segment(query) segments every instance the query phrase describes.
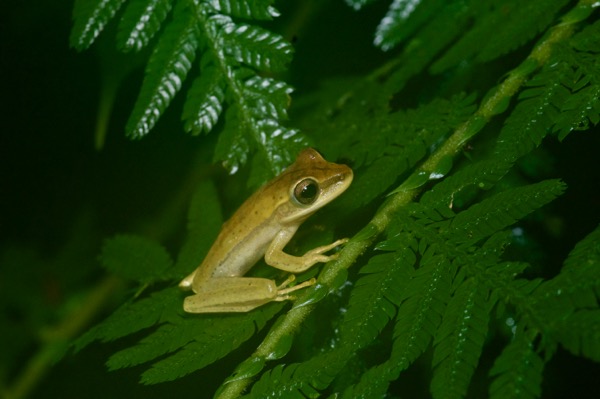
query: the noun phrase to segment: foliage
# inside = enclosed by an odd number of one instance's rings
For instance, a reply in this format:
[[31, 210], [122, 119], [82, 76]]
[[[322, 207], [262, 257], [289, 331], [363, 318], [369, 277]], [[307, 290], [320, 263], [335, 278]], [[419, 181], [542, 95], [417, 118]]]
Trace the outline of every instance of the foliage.
[[[76, 359], [98, 345], [111, 345], [107, 365], [111, 371], [135, 367], [144, 385], [165, 384], [175, 391], [191, 375], [195, 386], [210, 387], [218, 398], [401, 397], [461, 398], [465, 397], [522, 398], [554, 397], [547, 372], [564, 353], [596, 366], [600, 361], [600, 229], [598, 209], [576, 209], [573, 184], [580, 180], [590, 192], [597, 184], [596, 170], [577, 171], [576, 180], [559, 165], [570, 142], [591, 139], [600, 121], [600, 21], [593, 1], [405, 1], [345, 0], [358, 16], [384, 12], [373, 27], [356, 29], [358, 35], [371, 35], [373, 47], [384, 55], [353, 77], [333, 77], [310, 93], [301, 93], [291, 110], [293, 128], [285, 127], [293, 88], [281, 76], [293, 81], [298, 70], [290, 68], [293, 46], [276, 29], [285, 30], [295, 20], [278, 23], [272, 0], [75, 0], [70, 46], [83, 51], [114, 29], [118, 51], [143, 54], [144, 49], [153, 48], [125, 131], [130, 138], [153, 140], [147, 133], [165, 123], [178, 91], [188, 91], [181, 104], [187, 146], [202, 148], [180, 193], [170, 193], [173, 208], [187, 207], [187, 230], [175, 216], [176, 234], [120, 233], [104, 240], [98, 262], [128, 287], [115, 310], [72, 342]], [[350, 164], [355, 175], [350, 189], [301, 228], [286, 250], [297, 255], [335, 238], [351, 237], [336, 260], [297, 276], [300, 282], [316, 276], [318, 284], [297, 292], [293, 302], [273, 302], [246, 313], [192, 315], [182, 311], [183, 294], [175, 285], [201, 263], [224, 220], [247, 194], [246, 185], [257, 186], [293, 162], [293, 156], [310, 143], [315, 143], [328, 160]], [[287, 275], [260, 262], [249, 274], [281, 282]], [[210, 155], [237, 176], [226, 177], [208, 166]], [[282, 4], [282, 18], [298, 9]], [[176, 164], [181, 154], [169, 158]]]
[[[291, 87], [282, 82], [261, 74], [282, 71], [291, 60], [292, 48], [281, 36], [255, 25], [235, 21], [232, 18], [250, 20], [269, 20], [279, 14], [271, 5], [274, 0], [231, 0], [215, 1], [193, 0], [134, 0], [128, 4], [120, 19], [117, 34], [118, 47], [122, 52], [139, 51], [148, 45], [164, 23], [164, 28], [147, 63], [144, 81], [126, 128], [127, 135], [133, 138], [141, 138], [150, 132], [180, 90], [193, 67], [196, 55], [200, 58], [198, 75], [189, 91], [183, 113], [185, 130], [195, 135], [208, 133], [215, 127], [227, 102], [226, 127], [220, 138], [214, 158], [221, 161], [234, 173], [247, 159], [250, 152], [256, 152], [254, 184], [278, 173], [293, 160], [292, 156], [299, 149], [307, 145], [306, 137], [280, 123], [286, 119]], [[76, 0], [73, 14], [74, 26], [71, 35], [71, 46], [79, 50], [84, 50], [90, 47], [108, 23], [116, 17], [124, 1]], [[171, 20], [165, 22], [172, 7]]]

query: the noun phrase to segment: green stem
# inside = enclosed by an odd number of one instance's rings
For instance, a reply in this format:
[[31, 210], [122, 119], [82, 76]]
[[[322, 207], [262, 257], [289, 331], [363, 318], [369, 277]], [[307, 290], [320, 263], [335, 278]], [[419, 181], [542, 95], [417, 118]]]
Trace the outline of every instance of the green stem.
[[[543, 39], [539, 42], [521, 65], [509, 73], [505, 80], [490, 93], [482, 102], [478, 110], [451, 135], [438, 150], [431, 155], [419, 168], [394, 191], [392, 196], [384, 203], [367, 226], [352, 239], [342, 250], [338, 259], [327, 264], [319, 276], [318, 283], [332, 289], [332, 282], [356, 261], [356, 259], [372, 245], [380, 234], [384, 232], [393, 216], [399, 209], [413, 201], [420, 193], [424, 185], [430, 181], [443, 177], [449, 170], [448, 164], [461, 150], [464, 144], [479, 132], [489, 122], [492, 117], [501, 113], [507, 108], [508, 104], [530, 75], [549, 60], [554, 45], [569, 38], [573, 33], [575, 24], [587, 18], [591, 13], [595, 0], [582, 0], [561, 19], [561, 23], [551, 29]], [[261, 360], [266, 361], [269, 355], [274, 352], [283, 337], [292, 335], [298, 330], [303, 320], [312, 312], [316, 305], [310, 302], [311, 290], [307, 290], [297, 298], [296, 303], [311, 303], [304, 306], [294, 308], [288, 312], [282, 322], [275, 325], [258, 348], [247, 361]], [[249, 377], [229, 382], [219, 394], [218, 399], [231, 399], [239, 397], [250, 384], [253, 378]]]

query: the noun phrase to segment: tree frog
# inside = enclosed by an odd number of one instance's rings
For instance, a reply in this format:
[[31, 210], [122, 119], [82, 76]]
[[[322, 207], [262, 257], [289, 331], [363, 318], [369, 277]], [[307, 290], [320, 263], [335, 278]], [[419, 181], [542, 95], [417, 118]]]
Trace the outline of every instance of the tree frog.
[[352, 182], [353, 173], [349, 166], [327, 162], [315, 149], [309, 148], [301, 152], [294, 163], [248, 198], [224, 225], [204, 260], [197, 269], [179, 283], [179, 287], [185, 290], [193, 290], [194, 294], [184, 299], [184, 310], [190, 313], [247, 312], [269, 302], [293, 299], [289, 293], [316, 283], [315, 279], [290, 287], [296, 276], [292, 274], [280, 285], [267, 278], [243, 277], [263, 255], [268, 265], [290, 273], [300, 273], [319, 262], [326, 262], [337, 258], [337, 254], [328, 255], [324, 254], [349, 240], [340, 239], [328, 245], [317, 247], [298, 257], [282, 252], [304, 220], [344, 192]]

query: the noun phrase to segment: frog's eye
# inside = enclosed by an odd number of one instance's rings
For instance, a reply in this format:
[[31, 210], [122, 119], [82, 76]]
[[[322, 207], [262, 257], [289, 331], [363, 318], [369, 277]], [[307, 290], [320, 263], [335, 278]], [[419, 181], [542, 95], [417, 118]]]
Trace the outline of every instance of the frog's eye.
[[313, 203], [318, 197], [319, 191], [318, 183], [314, 179], [308, 178], [301, 181], [294, 187], [293, 194], [295, 200], [299, 203], [304, 205], [308, 205]]

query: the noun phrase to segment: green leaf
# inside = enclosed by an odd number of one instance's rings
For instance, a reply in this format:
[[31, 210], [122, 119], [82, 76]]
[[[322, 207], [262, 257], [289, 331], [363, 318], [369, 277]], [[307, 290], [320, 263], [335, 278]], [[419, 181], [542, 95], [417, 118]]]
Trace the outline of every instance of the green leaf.
[[[432, 67], [436, 74], [465, 62], [473, 60], [479, 62], [487, 62], [514, 50], [546, 28], [553, 22], [555, 14], [562, 9], [568, 0], [544, 0], [524, 3], [516, 0], [498, 2], [474, 2], [470, 5], [473, 21], [472, 28], [459, 39]], [[523, 23], [526, 19], [527, 23]]]
[[163, 22], [171, 9], [173, 0], [131, 0], [125, 10], [121, 19], [117, 36], [117, 46], [123, 51], [139, 51], [146, 46], [159, 30]]
[[505, 348], [501, 354], [496, 360], [490, 372], [490, 376], [494, 377], [490, 389], [490, 399], [534, 399], [540, 397], [541, 393], [542, 371], [543, 373], [544, 362], [532, 346], [532, 344], [521, 332]]
[[128, 235], [119, 235], [105, 241], [101, 255], [101, 261], [104, 267], [111, 272], [119, 276], [129, 280], [135, 280], [142, 284], [148, 284], [159, 280], [164, 279], [165, 273], [172, 267], [173, 263], [170, 256], [164, 248], [157, 243], [143, 237]]
[[[190, 316], [193, 320], [193, 329], [198, 333], [192, 342], [186, 344], [178, 351], [172, 355], [153, 364], [151, 368], [145, 371], [140, 379], [143, 384], [154, 384], [167, 381], [171, 381], [203, 368], [228, 354], [250, 338], [268, 322], [284, 305], [272, 303], [252, 312], [242, 314], [220, 315], [214, 317], [198, 316]], [[157, 355], [163, 348], [174, 349], [172, 344], [164, 340], [160, 333], [157, 337], [148, 338], [160, 349], [153, 352]], [[173, 337], [177, 337], [177, 332], [185, 331], [187, 336], [183, 339], [177, 338], [177, 343], [182, 343], [192, 336], [192, 332], [183, 325], [176, 330], [171, 330]], [[146, 350], [141, 347], [138, 353], [146, 358]], [[129, 354], [124, 354], [119, 358], [127, 360]], [[187, 325], [192, 325], [190, 321]]]
[[184, 6], [175, 10], [175, 19], [167, 26], [148, 63], [144, 80], [140, 93], [126, 127], [127, 134], [134, 138], [140, 138], [146, 135], [153, 127], [179, 90], [193, 63], [198, 45], [198, 31], [196, 18], [193, 11]]
[[227, 54], [238, 62], [246, 65], [261, 71], [275, 72], [284, 70], [291, 60], [293, 52], [293, 47], [279, 35], [272, 33], [265, 29], [246, 24], [235, 24], [231, 22], [221, 27], [224, 31], [223, 39], [224, 41], [224, 48]]
[[528, 82], [527, 87], [519, 96], [520, 101], [506, 121], [499, 137], [496, 151], [508, 160], [518, 159], [540, 145], [541, 141], [551, 129], [556, 119], [562, 104], [569, 95], [569, 91], [561, 84], [570, 71], [566, 63], [556, 63], [547, 67]]
[[389, 50], [398, 44], [402, 41], [421, 25], [432, 18], [435, 14], [443, 12], [441, 9], [445, 6], [446, 1], [436, 0], [428, 0], [426, 6], [419, 1], [403, 0], [393, 0], [386, 15], [381, 21], [376, 30], [374, 44], [385, 50]]
[[398, 370], [406, 369], [415, 359], [423, 353], [430, 343], [441, 321], [450, 293], [452, 274], [452, 268], [447, 259], [440, 255], [430, 255], [426, 254], [421, 262], [421, 267], [415, 271], [402, 295], [403, 301], [397, 313], [394, 331], [394, 342], [392, 350], [391, 360], [395, 363]]
[[150, 296], [133, 302], [129, 302], [121, 306], [102, 322], [89, 330], [75, 341], [75, 347], [77, 351], [97, 340], [104, 342], [112, 341], [149, 327], [172, 319], [175, 311], [181, 309], [182, 300], [180, 291], [176, 287], [171, 287], [166, 289], [152, 293]]
[[576, 271], [582, 268], [587, 268], [591, 271], [595, 268], [600, 268], [600, 225], [591, 233], [578, 243], [570, 253], [564, 263], [563, 272], [570, 271]]
[[216, 10], [231, 16], [248, 19], [269, 20], [275, 17], [279, 16], [279, 12], [270, 5], [274, 3], [274, 0], [211, 0], [211, 5]]
[[565, 184], [557, 180], [548, 180], [539, 183], [507, 190], [488, 198], [460, 213], [454, 218], [447, 233], [450, 240], [457, 241], [468, 237], [469, 242], [475, 242], [513, 224], [518, 220], [551, 201], [562, 193], [565, 188]]
[[414, 254], [409, 248], [401, 251], [372, 257], [367, 264], [359, 272], [363, 275], [358, 280], [352, 292], [348, 306], [348, 310], [344, 317], [340, 332], [343, 345], [349, 345], [357, 350], [364, 347], [372, 342], [390, 320], [395, 316], [396, 308], [400, 303], [403, 291], [409, 279], [415, 259]]
[[561, 345], [574, 355], [586, 357], [591, 360], [596, 362], [600, 362], [600, 309], [597, 308], [593, 309], [583, 309], [576, 312], [560, 322], [556, 335]]
[[95, 40], [107, 24], [114, 16], [126, 0], [76, 0], [73, 9], [73, 16], [74, 24], [70, 36], [70, 46], [80, 51], [87, 49]]
[[161, 325], [153, 332], [143, 338], [135, 345], [119, 351], [111, 355], [106, 364], [111, 371], [127, 367], [135, 366], [141, 364], [151, 361], [163, 355], [177, 351], [187, 344], [203, 334], [206, 328], [205, 323], [199, 323], [192, 318], [185, 318], [178, 315], [172, 319], [173, 323], [166, 323]]
[[343, 399], [366, 398], [378, 398], [385, 397], [388, 392], [388, 388], [391, 381], [395, 380], [395, 374], [392, 362], [385, 362], [385, 363], [378, 365], [367, 370], [362, 374], [359, 382], [345, 390], [342, 396]]
[[319, 391], [327, 388], [341, 368], [345, 365], [348, 359], [348, 352], [338, 349], [331, 349], [333, 350], [318, 354], [305, 362], [288, 365], [280, 365], [275, 367], [262, 375], [259, 381], [255, 384], [247, 398], [281, 398], [283, 399], [292, 398], [319, 397]]
[[308, 384], [297, 382], [294, 384], [290, 384], [299, 365], [293, 364], [288, 366], [283, 365], [279, 365], [264, 373], [258, 382], [254, 384], [252, 390], [249, 395], [243, 397], [247, 399], [254, 398], [263, 398], [267, 397], [274, 398], [294, 398], [303, 399], [307, 397], [317, 397], [320, 393]]
[[539, 307], [537, 319], [543, 322], [543, 326], [550, 331], [572, 328], [564, 322], [577, 311], [582, 309], [586, 310], [598, 308], [598, 301], [600, 297], [600, 227], [579, 242], [571, 252], [559, 274], [550, 280], [543, 282], [529, 299], [531, 306]]
[[470, 164], [450, 175], [424, 194], [421, 198], [420, 203], [427, 206], [437, 209], [452, 208], [456, 198], [463, 192], [471, 188], [486, 190], [494, 186], [500, 179], [506, 175], [512, 164], [496, 159], [491, 159]]
[[199, 77], [195, 79], [190, 89], [187, 94], [187, 100], [184, 106], [182, 118], [185, 122], [185, 127], [186, 132], [196, 135], [209, 133], [217, 123], [220, 115], [222, 113], [225, 97], [225, 91], [226, 83], [224, 77], [219, 69], [213, 66], [208, 65], [203, 68]]
[[471, 278], [461, 283], [454, 293], [448, 304], [440, 326], [435, 338], [433, 360], [434, 373], [431, 383], [431, 391], [434, 398], [465, 398], [470, 381], [479, 361], [486, 336], [489, 319], [490, 305], [487, 300], [487, 291], [477, 279]]

